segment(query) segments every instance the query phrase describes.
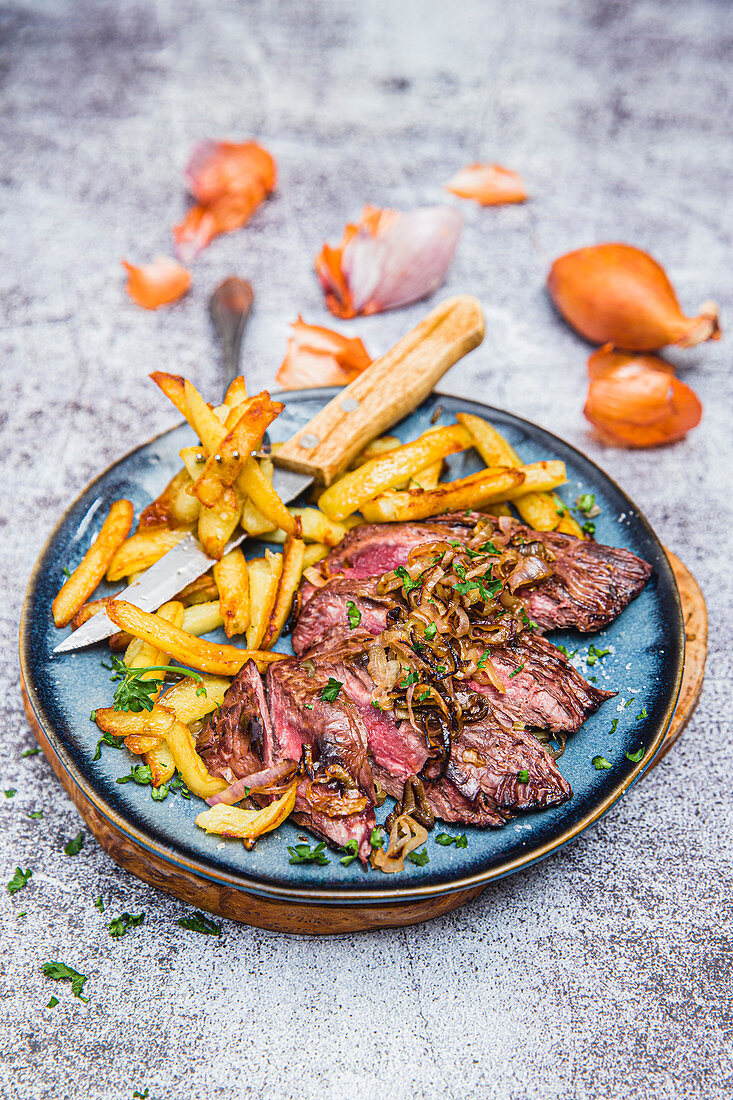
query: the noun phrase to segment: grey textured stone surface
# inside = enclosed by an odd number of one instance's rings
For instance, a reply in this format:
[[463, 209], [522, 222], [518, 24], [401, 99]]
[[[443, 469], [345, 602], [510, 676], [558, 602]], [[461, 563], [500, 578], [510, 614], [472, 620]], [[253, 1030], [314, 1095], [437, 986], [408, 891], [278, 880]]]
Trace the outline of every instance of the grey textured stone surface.
[[[716, 296], [731, 321], [731, 59], [733, 11], [725, 1], [695, 2], [378, 3], [14, 2], [1, 8], [0, 337], [4, 470], [0, 575], [3, 579], [2, 786], [19, 792], [0, 806], [4, 882], [18, 863], [35, 871], [29, 887], [1, 903], [0, 1091], [5, 1098], [117, 1100], [149, 1086], [151, 1097], [412, 1097], [720, 1099], [731, 1095], [730, 617], [730, 340], [670, 356], [704, 400], [705, 420], [687, 441], [644, 454], [603, 449], [587, 433], [582, 414], [587, 349], [553, 314], [541, 287], [551, 258], [575, 245], [620, 238], [650, 249], [667, 265], [686, 308]], [[186, 908], [127, 876], [90, 840], [74, 860], [60, 850], [80, 824], [42, 757], [19, 758], [31, 741], [18, 696], [15, 635], [25, 579], [60, 510], [100, 468], [172, 421], [145, 377], [152, 368], [174, 369], [215, 391], [219, 375], [204, 309], [209, 291], [231, 270], [251, 277], [259, 297], [246, 339], [247, 372], [254, 386], [271, 381], [295, 315], [329, 323], [310, 264], [317, 249], [367, 202], [404, 207], [442, 199], [441, 185], [459, 165], [481, 157], [518, 168], [527, 178], [533, 201], [495, 212], [462, 203], [466, 229], [445, 291], [473, 291], [484, 301], [488, 334], [483, 347], [449, 374], [445, 388], [523, 413], [588, 451], [632, 494], [664, 540], [697, 573], [711, 612], [711, 657], [703, 699], [683, 739], [661, 766], [577, 843], [538, 867], [489, 888], [478, 902], [422, 928], [316, 941], [291, 939], [226, 923], [220, 940], [185, 932], [174, 923]], [[183, 303], [153, 315], [126, 299], [119, 260], [170, 251], [169, 227], [185, 207], [180, 171], [196, 138], [259, 136], [280, 163], [280, 191], [245, 231], [217, 241], [194, 266], [195, 288]], [[374, 354], [386, 349], [424, 310], [419, 306], [351, 324]], [[59, 957], [89, 975], [87, 1007], [42, 977], [40, 965]], [[109, 912], [146, 910], [145, 926], [114, 942], [92, 900], [102, 893]]]

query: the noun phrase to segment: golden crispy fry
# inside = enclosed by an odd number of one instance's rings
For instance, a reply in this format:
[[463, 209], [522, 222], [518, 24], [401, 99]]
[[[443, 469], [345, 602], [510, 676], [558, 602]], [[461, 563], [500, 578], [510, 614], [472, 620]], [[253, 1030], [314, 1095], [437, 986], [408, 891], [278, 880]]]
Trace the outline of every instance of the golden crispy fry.
[[[569, 534], [582, 539], [587, 537], [580, 526], [569, 511], [565, 511], [562, 515], [555, 529], [560, 533]], [[559, 498], [555, 497], [561, 508], [565, 507]]]
[[203, 761], [196, 751], [195, 740], [188, 727], [174, 718], [165, 733], [165, 739], [176, 766], [187, 786], [193, 794], [205, 799], [222, 790], [228, 785], [225, 780], [210, 775]]
[[176, 771], [175, 762], [166, 742], [158, 741], [155, 746], [144, 753], [142, 757], [144, 763], [150, 767], [152, 785], [157, 788], [172, 779]]
[[217, 675], [233, 675], [251, 658], [262, 668], [283, 656], [275, 653], [243, 650], [227, 644], [219, 645], [198, 638], [123, 601], [111, 600], [107, 608], [107, 614], [117, 626], [135, 636], [152, 643], [165, 650], [174, 659], [196, 670]]
[[483, 509], [484, 510], [495, 516], [507, 516], [511, 518], [515, 518], [514, 514], [508, 502], [504, 501], [498, 501], [496, 502], [492, 502]]
[[265, 431], [284, 408], [284, 403], [271, 401], [269, 393], [264, 391], [233, 409], [235, 422], [210, 456], [194, 486], [194, 492], [203, 505], [211, 507], [220, 498], [224, 486], [232, 486], [251, 451], [260, 445]]
[[249, 578], [245, 557], [241, 549], [237, 548], [223, 557], [214, 567], [213, 572], [219, 594], [219, 607], [227, 637], [244, 633], [249, 625], [250, 619]]
[[177, 473], [158, 497], [142, 511], [138, 523], [138, 530], [150, 527], [175, 527], [185, 523], [189, 524], [194, 522], [198, 514], [199, 502], [184, 490], [192, 484], [187, 472], [184, 468]]
[[247, 564], [249, 574], [251, 619], [247, 634], [247, 642], [250, 649], [260, 649], [277, 596], [278, 587], [282, 570], [282, 556], [266, 550], [265, 558], [250, 559]]
[[[244, 530], [253, 537], [259, 537], [264, 534], [268, 534], [276, 530], [276, 525], [257, 510], [251, 500], [247, 497], [244, 504], [243, 511], [240, 523]], [[261, 459], [259, 462], [260, 470], [272, 484], [274, 472], [274, 465], [270, 459]]]
[[[582, 538], [583, 534], [579, 526], [568, 512], [564, 515], [564, 507], [555, 494], [535, 491], [521, 495], [515, 501], [515, 506], [522, 519], [534, 529], [542, 531], [549, 531], [559, 529]], [[521, 466], [521, 461], [517, 453], [509, 443], [492, 425], [482, 418], [474, 415], [458, 413], [456, 418], [473, 436], [475, 446], [488, 466], [500, 465]]]
[[387, 490], [405, 482], [410, 477], [439, 459], [467, 448], [473, 442], [470, 433], [459, 425], [429, 430], [416, 440], [369, 461], [356, 470], [348, 472], [322, 493], [318, 501], [319, 507], [333, 519], [342, 520], [356, 511], [365, 503]]
[[230, 685], [230, 680], [219, 676], [204, 675], [200, 682], [189, 677], [181, 680], [167, 691], [162, 700], [165, 707], [175, 714], [177, 719], [187, 725], [201, 720], [222, 704], [225, 693]]
[[209, 633], [216, 629], [224, 626], [224, 620], [220, 610], [219, 599], [213, 601], [192, 605], [184, 610], [183, 629], [188, 633], [198, 637]]
[[296, 523], [277, 493], [270, 480], [254, 458], [249, 457], [237, 479], [236, 485], [243, 494], [250, 499], [257, 511], [277, 527], [292, 535], [296, 534]]
[[401, 442], [397, 436], [386, 435], [375, 439], [354, 459], [350, 465], [350, 469], [355, 469], [374, 458], [379, 457], [401, 446]]
[[[59, 627], [67, 625], [81, 608], [103, 578], [107, 569], [116, 556], [131, 527], [134, 513], [132, 503], [126, 500], [118, 500], [113, 503], [96, 538], [76, 568], [65, 582], [53, 602], [52, 609], [55, 625]], [[119, 579], [122, 573], [113, 579]]]
[[108, 642], [109, 648], [114, 653], [125, 652], [133, 640], [133, 636], [123, 630], [115, 633], [109, 637]]
[[218, 597], [218, 589], [213, 576], [207, 573], [193, 581], [177, 594], [176, 599], [186, 607], [211, 601], [216, 601]]
[[497, 468], [492, 470], [484, 470], [454, 482], [440, 484], [435, 490], [400, 492], [391, 491], [365, 504], [362, 509], [365, 519], [369, 522], [421, 519], [447, 512], [485, 506], [493, 499], [504, 500], [512, 488], [520, 486], [525, 478], [520, 470]]
[[[188, 379], [184, 383], [186, 402], [186, 418], [201, 441], [207, 456], [215, 452], [226, 431], [224, 426], [216, 411], [210, 407], [193, 384]], [[224, 410], [225, 418], [228, 410]]]
[[180, 527], [173, 530], [162, 528], [146, 528], [137, 532], [122, 542], [109, 563], [106, 576], [107, 580], [111, 582], [118, 581], [131, 574], [145, 570], [161, 558], [169, 550], [185, 537], [189, 528]]
[[550, 460], [521, 465], [517, 468], [524, 476], [523, 482], [507, 492], [505, 499], [514, 503], [519, 511], [519, 498], [524, 497], [527, 493], [546, 492], [562, 484], [567, 480], [565, 464], [559, 460]]
[[187, 408], [185, 392], [185, 381], [182, 376], [170, 374], [165, 372], [153, 372], [149, 376], [176, 407], [183, 416], [187, 418]]
[[223, 492], [219, 500], [211, 507], [202, 507], [198, 524], [198, 537], [205, 552], [212, 558], [220, 559], [226, 546], [238, 524], [242, 511], [243, 501], [241, 496], [235, 488], [227, 487]]
[[[201, 445], [183, 447], [179, 453], [192, 484], [197, 480], [206, 462], [206, 453]], [[200, 502], [195, 498], [200, 508]]]
[[285, 821], [294, 808], [297, 786], [294, 782], [283, 796], [263, 809], [251, 810], [219, 803], [198, 815], [196, 819], [196, 824], [210, 833], [228, 837], [253, 840], [267, 832], [274, 830]]
[[111, 707], [97, 708], [95, 712], [95, 721], [99, 729], [117, 736], [131, 737], [136, 736], [155, 737], [159, 738], [163, 737], [171, 721], [175, 720], [175, 714], [157, 702], [151, 711], [131, 712], [116, 711]]
[[327, 556], [329, 552], [329, 547], [323, 543], [313, 543], [306, 546], [304, 550], [303, 566], [303, 570], [312, 566]]
[[124, 743], [126, 748], [132, 753], [138, 755], [142, 755], [158, 747], [161, 742], [159, 738], [155, 736], [135, 735], [131, 735], [126, 738]]
[[242, 403], [247, 399], [247, 393], [245, 380], [244, 376], [240, 375], [233, 379], [228, 388], [225, 395], [224, 402], [228, 407], [233, 408]]
[[[325, 543], [328, 547], [333, 547], [339, 544], [345, 536], [350, 527], [356, 525], [348, 522], [339, 523], [331, 519], [317, 508], [311, 507], [293, 507], [288, 510], [295, 520], [300, 519], [301, 525], [301, 537], [307, 542]], [[284, 543], [288, 537], [284, 531], [278, 530], [267, 535], [264, 541]]]
[[305, 544], [301, 539], [287, 538], [282, 556], [281, 571], [276, 598], [271, 612], [262, 644], [262, 649], [271, 649], [278, 639], [291, 611], [294, 598], [300, 584], [303, 566]]
[[405, 487], [409, 490], [414, 488], [431, 489], [435, 488], [439, 483], [444, 460], [440, 459], [420, 470], [410, 478]]
[[[164, 665], [169, 663], [169, 654], [148, 642], [138, 639], [133, 639], [125, 652], [124, 663], [130, 668], [143, 668]], [[156, 615], [162, 619], [180, 628], [183, 624], [184, 614], [184, 609], [182, 604], [176, 601], [171, 601], [164, 604], [157, 610]], [[141, 674], [142, 679], [160, 678], [160, 672], [146, 672]]]
[[105, 608], [109, 598], [115, 598], [114, 596], [91, 600], [85, 603], [73, 617], [71, 621], [72, 630], [78, 629], [99, 611]]

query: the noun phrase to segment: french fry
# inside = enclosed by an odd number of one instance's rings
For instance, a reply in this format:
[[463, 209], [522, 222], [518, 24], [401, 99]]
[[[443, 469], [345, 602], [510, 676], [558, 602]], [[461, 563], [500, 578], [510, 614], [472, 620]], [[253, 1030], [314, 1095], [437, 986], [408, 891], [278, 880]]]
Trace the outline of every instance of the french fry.
[[203, 761], [196, 751], [195, 740], [188, 727], [174, 718], [165, 733], [165, 739], [177, 769], [191, 792], [201, 798], [206, 799], [226, 788], [227, 781], [210, 775]]
[[175, 762], [166, 742], [160, 740], [156, 745], [143, 754], [143, 761], [151, 768], [151, 783], [156, 788], [172, 779], [176, 771]]
[[253, 659], [261, 669], [273, 661], [280, 659], [282, 655], [269, 652], [243, 650], [229, 644], [219, 645], [198, 638], [124, 601], [110, 600], [106, 612], [115, 625], [133, 635], [156, 645], [181, 663], [196, 670], [222, 676], [235, 675], [247, 660]]
[[192, 483], [187, 471], [183, 469], [177, 473], [158, 497], [142, 511], [138, 523], [138, 531], [148, 527], [175, 527], [183, 523], [193, 523], [197, 517], [200, 503], [184, 490]]
[[404, 482], [419, 471], [450, 454], [466, 449], [472, 442], [472, 435], [460, 425], [429, 430], [414, 441], [367, 462], [355, 470], [347, 473], [335, 482], [320, 495], [318, 505], [328, 516], [337, 521], [342, 520], [356, 511], [367, 501]]
[[[276, 525], [257, 510], [251, 500], [247, 498], [244, 503], [242, 516], [240, 523], [243, 529], [252, 537], [258, 537], [276, 531]], [[274, 465], [270, 459], [261, 459], [259, 462], [260, 470], [272, 484], [274, 472]]]
[[188, 633], [198, 637], [209, 633], [225, 625], [224, 620], [220, 610], [219, 599], [212, 601], [193, 605], [185, 608], [182, 629]]
[[218, 600], [218, 590], [213, 576], [207, 573], [193, 581], [177, 594], [176, 599], [186, 607]]
[[126, 738], [124, 743], [126, 748], [132, 753], [138, 755], [143, 755], [159, 746], [160, 739], [154, 736], [136, 735], [131, 735]]
[[517, 468], [524, 476], [524, 481], [507, 492], [505, 499], [512, 502], [517, 502], [528, 493], [547, 492], [567, 481], [565, 463], [559, 460], [550, 460], [521, 465]]
[[[197, 480], [206, 462], [206, 453], [201, 445], [183, 447], [179, 453], [192, 484]], [[200, 506], [200, 502], [196, 501]]]
[[[342, 541], [351, 526], [347, 523], [339, 523], [331, 519], [318, 508], [310, 507], [293, 507], [288, 510], [294, 519], [300, 519], [301, 525], [301, 537], [307, 542], [325, 543], [328, 547], [334, 547]], [[279, 530], [267, 535], [265, 541], [284, 543], [288, 537], [284, 531]]]
[[375, 439], [351, 462], [350, 469], [355, 469], [374, 458], [379, 457], [401, 446], [401, 442], [397, 436], [386, 435]]
[[219, 595], [219, 607], [227, 637], [244, 633], [249, 625], [250, 619], [249, 578], [245, 557], [241, 549], [236, 548], [224, 557], [212, 568]]
[[[119, 500], [113, 503], [96, 538], [84, 555], [82, 560], [65, 582], [52, 603], [52, 611], [55, 624], [58, 628], [67, 625], [82, 607], [104, 577], [106, 571], [115, 558], [131, 527], [134, 513], [131, 501]], [[119, 579], [124, 573], [114, 578]]]
[[202, 507], [198, 523], [198, 536], [205, 553], [216, 559], [221, 559], [225, 547], [237, 526], [242, 513], [243, 501], [241, 496], [234, 487], [226, 487], [214, 507]]
[[292, 609], [293, 600], [300, 584], [303, 566], [305, 543], [300, 539], [287, 538], [282, 557], [281, 572], [275, 601], [269, 619], [262, 643], [262, 649], [271, 649], [279, 637]]
[[220, 676], [206, 675], [199, 681], [186, 677], [166, 691], [161, 701], [184, 725], [200, 721], [222, 704], [224, 696], [230, 685], [230, 680]]
[[134, 573], [146, 570], [185, 537], [189, 528], [181, 527], [173, 530], [162, 528], [146, 528], [137, 532], [125, 540], [117, 549], [108, 565], [106, 577], [109, 582], [115, 582]]
[[[123, 659], [128, 668], [143, 668], [169, 664], [169, 654], [148, 642], [137, 639], [133, 639], [126, 651]], [[175, 601], [171, 601], [162, 605], [155, 614], [162, 619], [180, 628], [183, 624], [184, 610], [182, 603]], [[159, 678], [160, 674], [155, 672], [146, 672], [141, 674], [141, 679]]]
[[520, 469], [496, 468], [492, 470], [484, 470], [454, 482], [440, 484], [435, 490], [400, 492], [390, 491], [363, 505], [362, 511], [366, 520], [370, 522], [384, 522], [420, 519], [451, 511], [482, 507], [493, 499], [504, 500], [512, 488], [520, 486], [525, 478]]
[[231, 408], [233, 408], [243, 403], [247, 398], [246, 382], [244, 376], [240, 375], [232, 380], [225, 394], [224, 403]]
[[432, 489], [436, 487], [439, 483], [444, 460], [440, 459], [435, 462], [427, 466], [412, 476], [407, 483], [406, 487], [408, 490], [413, 488]]
[[[581, 529], [569, 512], [564, 511], [562, 503], [555, 494], [535, 491], [523, 494], [515, 499], [515, 506], [523, 520], [536, 530], [549, 531], [560, 529], [577, 537], [584, 537]], [[514, 467], [522, 465], [518, 454], [511, 445], [489, 422], [475, 415], [459, 413], [456, 418], [472, 435], [476, 447], [487, 466], [506, 465]]]
[[306, 546], [304, 550], [303, 567], [303, 571], [307, 568], [311, 567], [328, 555], [329, 548], [326, 544], [320, 543], [313, 543]]
[[108, 599], [116, 597], [111, 597], [99, 598], [86, 602], [73, 617], [71, 621], [71, 626], [74, 631], [80, 627], [101, 610], [105, 609]]
[[230, 806], [220, 803], [200, 813], [196, 819], [196, 824], [208, 833], [235, 838], [253, 840], [267, 832], [274, 830], [287, 819], [295, 805], [297, 784], [293, 783], [285, 794], [279, 799], [260, 810], [250, 810], [240, 807]]
[[186, 404], [186, 410], [184, 414], [200, 440], [207, 456], [214, 453], [225, 434], [226, 430], [221, 420], [189, 380], [185, 380], [184, 384]]
[[185, 392], [185, 381], [183, 377], [163, 372], [153, 372], [149, 376], [159, 387], [185, 418], [188, 418], [187, 406]]
[[498, 516], [507, 516], [511, 518], [515, 518], [512, 510], [507, 501], [492, 502], [485, 509], [490, 512], [491, 515]]
[[252, 650], [259, 650], [266, 633], [269, 621], [276, 599], [282, 567], [282, 556], [267, 551], [264, 558], [250, 559], [247, 563], [249, 576], [251, 619], [247, 634], [247, 645]]
[[261, 443], [264, 433], [272, 422], [284, 409], [284, 403], [271, 401], [269, 393], [264, 391], [234, 409], [235, 423], [219, 443], [214, 453], [210, 454], [205, 465], [194, 486], [194, 492], [203, 505], [211, 507], [220, 497], [224, 488], [233, 484], [251, 451]]
[[249, 498], [258, 512], [273, 523], [276, 528], [280, 528], [288, 534], [295, 535], [297, 527], [295, 520], [290, 514], [268, 478], [255, 459], [251, 457], [246, 461], [242, 470], [237, 479], [236, 485], [244, 496]]

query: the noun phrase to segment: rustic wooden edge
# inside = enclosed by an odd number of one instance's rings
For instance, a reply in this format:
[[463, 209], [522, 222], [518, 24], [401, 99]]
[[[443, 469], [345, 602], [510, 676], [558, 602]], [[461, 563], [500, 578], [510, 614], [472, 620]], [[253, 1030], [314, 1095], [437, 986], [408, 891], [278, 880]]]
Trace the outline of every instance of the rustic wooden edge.
[[[114, 826], [85, 796], [56, 755], [32, 709], [21, 673], [21, 688], [25, 712], [32, 731], [62, 785], [98, 842], [114, 861], [138, 878], [198, 908], [263, 929], [297, 935], [335, 935], [417, 924], [443, 915], [478, 897], [485, 888], [485, 884], [411, 902], [374, 903], [350, 906], [287, 902], [269, 899], [181, 870], [133, 840]], [[702, 688], [707, 648], [707, 613], [704, 597], [693, 576], [674, 554], [668, 551], [668, 557], [676, 579], [682, 603], [686, 640], [685, 666], [678, 705], [660, 749], [648, 771], [660, 761], [679, 737], [696, 705]]]
[[651, 765], [644, 774], [648, 774], [666, 755], [680, 736], [696, 707], [703, 685], [707, 653], [708, 621], [706, 603], [700, 587], [692, 574], [676, 555], [665, 548], [679, 591], [683, 614], [685, 637], [685, 657], [683, 677], [677, 707], [662, 743]]

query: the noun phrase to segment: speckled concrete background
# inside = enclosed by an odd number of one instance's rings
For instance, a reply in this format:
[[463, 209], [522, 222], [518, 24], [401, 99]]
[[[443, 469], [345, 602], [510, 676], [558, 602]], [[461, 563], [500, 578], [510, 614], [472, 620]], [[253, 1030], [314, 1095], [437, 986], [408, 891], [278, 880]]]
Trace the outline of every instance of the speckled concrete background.
[[[2, 786], [19, 792], [2, 803], [2, 869], [8, 879], [17, 863], [35, 872], [28, 888], [2, 903], [1, 1091], [4, 1098], [122, 1100], [147, 1087], [151, 1097], [359, 1097], [636, 1098], [731, 1096], [730, 599], [726, 522], [730, 523], [730, 340], [672, 356], [705, 403], [705, 421], [687, 442], [649, 454], [604, 450], [588, 436], [581, 414], [587, 348], [553, 316], [541, 286], [551, 258], [573, 246], [618, 237], [649, 248], [667, 265], [686, 307], [716, 296], [731, 324], [731, 62], [733, 11], [727, 2], [605, 2], [300, 3], [78, 2], [8, 4], [1, 9], [0, 330], [5, 505], [0, 567], [4, 637]], [[486, 307], [488, 337], [481, 349], [447, 376], [446, 388], [521, 412], [583, 447], [632, 493], [665, 542], [686, 560], [704, 587], [711, 615], [711, 660], [703, 699], [681, 744], [603, 822], [547, 863], [495, 886], [461, 912], [421, 928], [308, 943], [226, 923], [218, 940], [183, 931], [174, 923], [186, 908], [120, 872], [90, 838], [74, 860], [60, 850], [80, 824], [42, 757], [19, 758], [31, 741], [18, 697], [15, 637], [25, 578], [58, 513], [102, 466], [171, 423], [171, 412], [145, 379], [151, 368], [177, 369], [213, 393], [219, 376], [204, 309], [209, 291], [232, 270], [252, 278], [259, 297], [247, 336], [247, 371], [254, 386], [271, 381], [295, 315], [328, 322], [310, 265], [315, 251], [367, 202], [406, 207], [443, 198], [441, 185], [458, 166], [481, 157], [521, 169], [534, 196], [528, 205], [488, 212], [464, 203], [465, 231], [446, 291], [477, 292]], [[185, 206], [180, 172], [196, 138], [259, 136], [279, 160], [281, 190], [245, 231], [216, 242], [195, 265], [195, 289], [182, 305], [147, 314], [126, 299], [119, 261], [170, 250], [169, 228]], [[352, 325], [375, 354], [386, 349], [424, 310], [419, 306]], [[87, 973], [88, 1007], [42, 977], [40, 966], [57, 957]], [[112, 941], [92, 900], [102, 893], [110, 913], [146, 911], [144, 926]]]

